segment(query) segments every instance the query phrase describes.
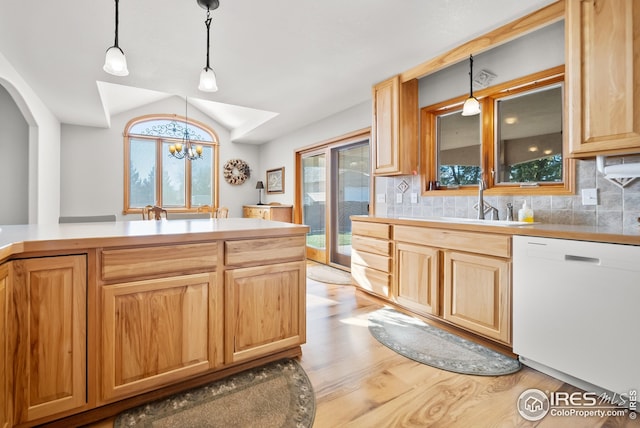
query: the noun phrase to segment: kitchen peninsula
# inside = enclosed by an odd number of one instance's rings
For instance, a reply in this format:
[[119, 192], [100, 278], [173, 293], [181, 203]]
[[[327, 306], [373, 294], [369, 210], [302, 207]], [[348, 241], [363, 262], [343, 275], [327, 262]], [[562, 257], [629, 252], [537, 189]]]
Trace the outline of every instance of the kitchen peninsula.
[[306, 338], [305, 283], [305, 238], [308, 226], [257, 219], [234, 218], [224, 219], [143, 221], [49, 225], [13, 225], [0, 227], [0, 379], [0, 426], [30, 426], [71, 417], [63, 422], [74, 425], [106, 418], [128, 407], [204, 383], [272, 360], [299, 355]]

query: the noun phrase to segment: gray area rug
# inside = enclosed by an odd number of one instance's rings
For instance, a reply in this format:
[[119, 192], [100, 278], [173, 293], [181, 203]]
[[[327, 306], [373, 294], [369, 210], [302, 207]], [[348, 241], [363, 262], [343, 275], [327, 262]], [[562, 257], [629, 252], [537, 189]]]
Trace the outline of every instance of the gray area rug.
[[322, 264], [307, 265], [307, 277], [311, 279], [319, 282], [343, 285], [351, 285], [351, 274], [348, 272]]
[[463, 374], [482, 375], [492, 376], [510, 374], [518, 371], [521, 367], [519, 361], [480, 345], [425, 323], [418, 319], [401, 313], [389, 308], [384, 308], [369, 314], [369, 331], [380, 342], [394, 351], [406, 357], [421, 363], [445, 370]]
[[315, 415], [315, 398], [312, 386], [306, 374], [297, 361], [291, 359], [276, 362], [246, 371], [195, 389], [124, 412], [117, 417], [113, 428], [134, 427], [164, 428], [175, 427], [185, 428], [198, 427], [253, 427], [270, 428], [293, 427], [300, 428], [312, 426]]

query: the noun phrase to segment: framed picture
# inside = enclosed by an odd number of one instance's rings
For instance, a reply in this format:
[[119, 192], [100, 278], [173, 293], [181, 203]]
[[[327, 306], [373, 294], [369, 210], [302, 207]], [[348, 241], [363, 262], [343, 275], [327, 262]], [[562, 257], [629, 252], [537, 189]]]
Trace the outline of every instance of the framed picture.
[[284, 167], [268, 170], [267, 169], [266, 176], [266, 193], [271, 194], [284, 193]]

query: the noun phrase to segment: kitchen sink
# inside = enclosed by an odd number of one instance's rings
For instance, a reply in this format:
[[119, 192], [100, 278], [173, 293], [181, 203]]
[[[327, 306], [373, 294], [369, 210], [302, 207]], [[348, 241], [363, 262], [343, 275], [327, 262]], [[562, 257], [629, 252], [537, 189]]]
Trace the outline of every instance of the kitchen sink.
[[451, 223], [472, 224], [495, 226], [511, 227], [528, 226], [534, 223], [520, 221], [506, 220], [477, 219], [452, 217], [440, 217], [436, 216], [434, 217], [416, 218], [404, 217], [400, 217], [400, 219], [407, 220], [411, 220], [435, 222]]

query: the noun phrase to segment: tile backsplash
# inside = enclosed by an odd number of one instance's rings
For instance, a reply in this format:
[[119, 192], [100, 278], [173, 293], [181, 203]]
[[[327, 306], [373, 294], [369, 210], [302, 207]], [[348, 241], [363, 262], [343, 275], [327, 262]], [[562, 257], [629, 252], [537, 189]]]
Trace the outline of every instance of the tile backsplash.
[[[535, 222], [621, 228], [626, 229], [637, 229], [640, 215], [640, 178], [634, 181], [623, 189], [607, 180], [597, 171], [595, 158], [587, 160], [576, 160], [576, 194], [563, 196], [554, 195], [510, 196], [490, 196], [485, 194], [485, 202], [499, 209], [499, 219], [506, 219], [506, 203], [513, 203], [515, 219], [524, 199], [534, 211]], [[377, 216], [396, 217], [418, 217], [440, 216], [474, 218], [478, 215], [474, 207], [477, 202], [477, 196], [420, 196], [420, 176], [376, 177], [376, 194], [385, 193], [385, 203], [376, 202], [376, 212]], [[598, 205], [582, 205], [581, 189], [598, 188]], [[640, 155], [608, 158], [606, 164], [640, 162]], [[397, 194], [402, 193], [398, 186], [403, 187], [402, 181], [408, 183], [408, 188], [402, 195], [402, 202], [397, 202]], [[411, 201], [411, 193], [417, 193], [417, 202]]]

